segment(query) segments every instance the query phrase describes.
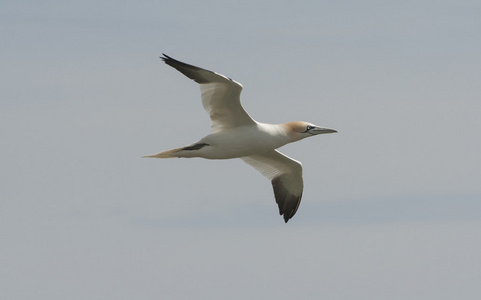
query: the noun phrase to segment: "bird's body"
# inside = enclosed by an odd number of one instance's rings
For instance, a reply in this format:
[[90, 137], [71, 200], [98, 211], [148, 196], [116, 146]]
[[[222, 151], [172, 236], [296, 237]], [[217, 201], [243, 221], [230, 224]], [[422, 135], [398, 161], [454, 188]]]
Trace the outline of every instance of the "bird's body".
[[212, 133], [190, 145], [161, 152], [157, 154], [145, 156], [156, 158], [186, 158], [199, 157], [209, 159], [225, 159], [240, 158], [255, 168], [265, 176], [272, 181], [275, 197], [279, 207], [279, 211], [286, 223], [295, 213], [300, 203], [303, 188], [302, 171], [301, 163], [282, 154], [276, 149], [286, 144], [317, 134], [338, 132], [332, 129], [316, 126], [310, 123], [300, 121], [280, 124], [269, 124], [257, 122], [248, 115], [240, 104], [240, 93], [242, 89], [242, 85], [220, 74], [180, 62], [164, 54], [165, 57], [161, 57], [166, 63], [200, 84], [203, 105], [211, 119]]
[[257, 123], [255, 124], [242, 126], [228, 129], [210, 134], [193, 144], [182, 148], [188, 150], [181, 150], [176, 153], [175, 157], [200, 157], [208, 159], [226, 159], [239, 158], [245, 156], [261, 153], [278, 148], [290, 142], [290, 137], [283, 126], [270, 124]]

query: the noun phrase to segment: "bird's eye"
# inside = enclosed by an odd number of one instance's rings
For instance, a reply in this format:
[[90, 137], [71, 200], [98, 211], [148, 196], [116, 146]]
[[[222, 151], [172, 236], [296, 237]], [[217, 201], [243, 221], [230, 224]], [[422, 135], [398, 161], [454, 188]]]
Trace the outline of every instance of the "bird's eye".
[[315, 128], [313, 126], [309, 125], [308, 125], [306, 129], [306, 131], [308, 131], [312, 129], [313, 128]]

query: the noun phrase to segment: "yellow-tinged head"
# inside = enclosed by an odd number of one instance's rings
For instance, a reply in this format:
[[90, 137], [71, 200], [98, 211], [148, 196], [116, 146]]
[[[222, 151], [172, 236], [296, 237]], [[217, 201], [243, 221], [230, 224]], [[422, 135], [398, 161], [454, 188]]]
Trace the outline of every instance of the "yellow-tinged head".
[[315, 135], [322, 134], [333, 133], [337, 133], [337, 130], [332, 129], [318, 126], [308, 122], [298, 121], [294, 121], [296, 122], [291, 122], [282, 124], [286, 129], [289, 135], [293, 137], [296, 140], [298, 140]]

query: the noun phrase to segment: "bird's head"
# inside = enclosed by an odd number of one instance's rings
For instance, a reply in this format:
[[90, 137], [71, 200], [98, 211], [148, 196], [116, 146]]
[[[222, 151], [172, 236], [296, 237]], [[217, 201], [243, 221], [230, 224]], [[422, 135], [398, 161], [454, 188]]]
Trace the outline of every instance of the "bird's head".
[[308, 122], [297, 121], [295, 122], [291, 122], [283, 124], [286, 128], [289, 135], [291, 137], [295, 140], [300, 140], [304, 138], [320, 134], [337, 133], [337, 130], [332, 129], [318, 126]]

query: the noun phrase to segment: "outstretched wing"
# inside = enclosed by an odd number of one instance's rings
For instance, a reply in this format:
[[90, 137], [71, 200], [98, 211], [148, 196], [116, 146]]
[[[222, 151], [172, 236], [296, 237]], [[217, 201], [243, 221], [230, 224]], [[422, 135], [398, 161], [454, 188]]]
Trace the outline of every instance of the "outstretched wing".
[[279, 208], [279, 214], [283, 216], [286, 223], [294, 216], [299, 206], [301, 200], [303, 188], [302, 169], [301, 163], [283, 154], [276, 150], [272, 150], [264, 153], [249, 156], [241, 157], [242, 160], [255, 168], [272, 182], [275, 198]]
[[242, 88], [241, 84], [223, 75], [207, 70], [181, 62], [163, 54], [162, 60], [166, 63], [179, 71], [189, 78], [200, 84], [203, 107], [209, 115], [211, 120], [211, 126], [212, 132], [215, 132], [239, 126], [254, 124], [255, 122], [242, 107], [240, 101], [240, 95]]

